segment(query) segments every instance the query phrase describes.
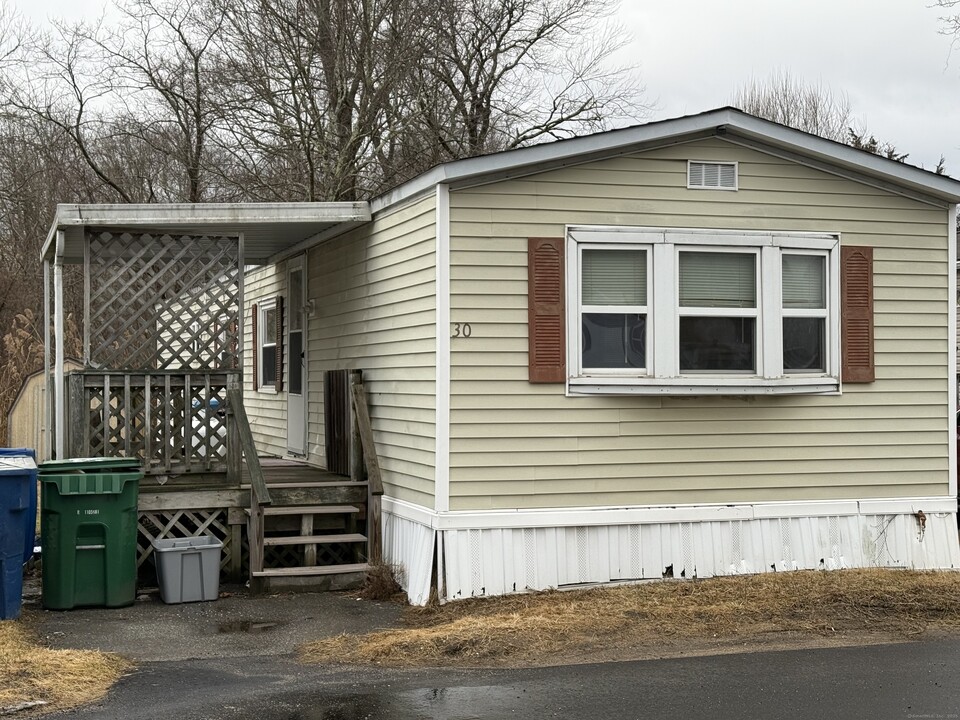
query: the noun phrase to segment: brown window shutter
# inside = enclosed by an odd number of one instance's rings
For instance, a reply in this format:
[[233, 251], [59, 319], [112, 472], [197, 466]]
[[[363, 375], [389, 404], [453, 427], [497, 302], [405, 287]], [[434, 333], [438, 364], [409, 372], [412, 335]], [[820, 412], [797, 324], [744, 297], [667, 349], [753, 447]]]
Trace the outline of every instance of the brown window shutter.
[[841, 311], [842, 357], [841, 378], [844, 383], [867, 383], [875, 381], [873, 303], [873, 247], [845, 246], [841, 248]]
[[566, 381], [566, 361], [564, 290], [564, 238], [529, 238], [528, 243], [528, 292], [529, 382], [534, 383], [561, 383]]
[[258, 375], [260, 350], [258, 340], [258, 305], [253, 302], [251, 310], [251, 326], [252, 338], [251, 342], [252, 348], [252, 390], [258, 390], [259, 384], [259, 380]]
[[275, 356], [276, 360], [275, 389], [278, 393], [283, 390], [283, 312], [283, 296], [276, 296], [276, 324], [275, 333], [276, 351]]

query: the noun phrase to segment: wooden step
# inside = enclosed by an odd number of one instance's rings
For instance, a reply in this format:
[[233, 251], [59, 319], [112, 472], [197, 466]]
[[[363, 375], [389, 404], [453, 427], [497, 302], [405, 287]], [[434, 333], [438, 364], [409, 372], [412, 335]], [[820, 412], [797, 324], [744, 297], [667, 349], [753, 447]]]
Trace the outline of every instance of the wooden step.
[[283, 545], [301, 545], [343, 543], [351, 543], [364, 542], [368, 539], [365, 535], [354, 533], [347, 534], [317, 535], [312, 535], [265, 537], [263, 543], [266, 546]]
[[[354, 514], [359, 512], [359, 508], [351, 505], [292, 505], [290, 506], [263, 506], [262, 511], [265, 516], [292, 515], [312, 515], [335, 514]], [[249, 508], [245, 508], [245, 513], [250, 514]]]
[[311, 505], [334, 504], [349, 504], [366, 503], [368, 496], [368, 486], [364, 483], [308, 482], [283, 482], [267, 484], [274, 505]]
[[[304, 488], [330, 488], [349, 487], [347, 488], [359, 487], [366, 488], [368, 482], [364, 481], [347, 481], [341, 482], [319, 481], [307, 481], [269, 482], [266, 483], [270, 490], [277, 489]], [[241, 485], [241, 489], [250, 490], [250, 483], [245, 483]]]
[[271, 568], [251, 573], [255, 577], [289, 577], [308, 576], [327, 575], [351, 573], [361, 573], [369, 570], [369, 565], [366, 563], [359, 563], [355, 564], [333, 565], [322, 566], [306, 567]]

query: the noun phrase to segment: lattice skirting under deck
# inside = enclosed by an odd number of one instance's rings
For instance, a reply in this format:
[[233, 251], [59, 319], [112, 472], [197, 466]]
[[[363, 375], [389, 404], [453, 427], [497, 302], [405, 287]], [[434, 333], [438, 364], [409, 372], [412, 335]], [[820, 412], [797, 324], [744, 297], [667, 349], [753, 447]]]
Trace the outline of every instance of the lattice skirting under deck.
[[[138, 567], [143, 565], [153, 552], [151, 541], [157, 539], [182, 538], [205, 536], [213, 536], [224, 544], [221, 556], [221, 573], [230, 576], [239, 576], [247, 566], [248, 551], [246, 529], [241, 527], [239, 532], [228, 521], [228, 510], [224, 508], [209, 509], [145, 511], [139, 513], [138, 530]], [[240, 545], [239, 553], [234, 546], [239, 541]]]

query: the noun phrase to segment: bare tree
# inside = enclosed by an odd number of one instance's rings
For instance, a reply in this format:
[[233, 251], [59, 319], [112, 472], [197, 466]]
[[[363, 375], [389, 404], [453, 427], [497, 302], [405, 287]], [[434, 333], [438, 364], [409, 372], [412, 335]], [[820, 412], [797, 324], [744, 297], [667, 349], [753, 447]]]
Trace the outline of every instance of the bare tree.
[[207, 164], [206, 141], [219, 115], [219, 105], [211, 89], [219, 78], [210, 40], [220, 31], [216, 22], [209, 22], [198, 0], [127, 0], [118, 6], [122, 20], [118, 25], [107, 25], [103, 19], [95, 23], [55, 24], [51, 32], [36, 35], [21, 47], [5, 72], [8, 104], [22, 115], [33, 116], [56, 128], [74, 144], [83, 160], [112, 196], [123, 202], [164, 201], [199, 202], [209, 198], [204, 185]]
[[[87, 170], [76, 154], [76, 148], [51, 126], [31, 119], [8, 116], [0, 119], [0, 339], [0, 439], [5, 438], [6, 411], [25, 376], [41, 367], [43, 328], [42, 324], [43, 286], [40, 252], [56, 203], [91, 199], [81, 194], [91, 178], [76, 174], [76, 169]], [[70, 308], [80, 307], [81, 276], [75, 266], [65, 271], [65, 300]], [[68, 323], [72, 338], [79, 337], [74, 323]]]
[[284, 192], [275, 175], [293, 172], [289, 189], [308, 199], [350, 199], [382, 190], [440, 162], [607, 127], [642, 113], [640, 89], [629, 69], [614, 65], [613, 58], [625, 39], [611, 21], [615, 6], [597, 0], [220, 0], [225, 22], [222, 54], [231, 56], [230, 151], [243, 171], [233, 177], [255, 177], [256, 192]]
[[[796, 78], [785, 70], [775, 71], [766, 81], [752, 80], [737, 90], [732, 103], [741, 109], [754, 115], [900, 162], [905, 162], [910, 154], [901, 152], [892, 142], [879, 140], [865, 128], [862, 122], [854, 120], [849, 100], [845, 94], [836, 94], [822, 83], [808, 84]], [[944, 161], [942, 157], [933, 172], [940, 174], [944, 173]]]
[[10, 5], [0, 5], [0, 68], [16, 54], [24, 40], [24, 35], [28, 33], [28, 29], [20, 17]]
[[[220, 38], [224, 55], [230, 57], [228, 74], [233, 86], [227, 103], [231, 121], [223, 130], [230, 143], [227, 148], [240, 168], [239, 181], [254, 184], [254, 194], [276, 194], [289, 198], [341, 200], [353, 199], [378, 185], [375, 148], [388, 148], [401, 132], [408, 112], [403, 95], [421, 56], [422, 20], [417, 10], [422, 0], [222, 0], [220, 6], [226, 27]], [[288, 176], [287, 183], [277, 183], [277, 173]]]
[[101, 66], [113, 68], [112, 79], [116, 99], [125, 104], [117, 134], [155, 152], [168, 168], [171, 164], [183, 174], [158, 187], [151, 177], [147, 201], [178, 201], [199, 202], [210, 199], [205, 183], [207, 169], [207, 141], [213, 127], [220, 118], [220, 105], [216, 90], [221, 80], [220, 61], [213, 43], [221, 28], [222, 21], [203, 0], [128, 0], [117, 6], [124, 17], [119, 27], [110, 31], [88, 34], [87, 39], [102, 53]]
[[23, 117], [34, 118], [56, 129], [58, 133], [72, 142], [84, 162], [111, 194], [123, 202], [133, 202], [134, 198], [118, 179], [111, 175], [97, 146], [99, 139], [110, 135], [109, 100], [115, 90], [109, 74], [97, 63], [95, 50], [87, 38], [87, 32], [94, 32], [97, 26], [91, 29], [56, 24], [51, 32], [34, 35], [11, 59], [3, 75], [7, 106]]
[[762, 80], [753, 79], [736, 90], [732, 102], [735, 106], [751, 114], [838, 142], [846, 143], [849, 138], [849, 130], [854, 124], [850, 102], [846, 94], [837, 94], [821, 83], [807, 84], [781, 68]]
[[[941, 28], [941, 34], [956, 38], [960, 38], [960, 13], [953, 13], [939, 17]], [[934, 5], [945, 10], [952, 10], [960, 5], [960, 0], [936, 0]]]
[[610, 21], [618, 6], [598, 0], [440, 0], [431, 23], [434, 38], [427, 53], [427, 76], [438, 84], [445, 102], [435, 103], [436, 112], [425, 112], [423, 119], [429, 136], [449, 158], [469, 156], [603, 128], [646, 113], [640, 99], [642, 90], [632, 70], [614, 64], [614, 56], [628, 40], [621, 29]]

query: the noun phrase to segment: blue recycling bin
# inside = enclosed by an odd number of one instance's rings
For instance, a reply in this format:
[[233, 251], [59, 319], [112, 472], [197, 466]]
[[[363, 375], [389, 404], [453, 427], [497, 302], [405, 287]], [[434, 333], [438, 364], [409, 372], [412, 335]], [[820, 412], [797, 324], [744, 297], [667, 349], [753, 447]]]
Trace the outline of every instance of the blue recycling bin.
[[0, 449], [0, 619], [14, 619], [19, 616], [22, 599], [23, 566], [32, 554], [34, 544], [37, 502], [37, 480], [38, 474], [34, 451], [29, 449]]
[[[26, 564], [32, 557], [36, 546], [37, 536], [38, 492], [33, 492], [30, 496], [31, 506], [28, 511], [29, 515], [26, 519], [25, 528], [24, 526], [25, 533], [24, 556], [23, 563]], [[36, 453], [34, 449], [30, 448], [0, 448], [0, 459], [7, 457], [22, 457], [28, 455], [36, 461]]]

